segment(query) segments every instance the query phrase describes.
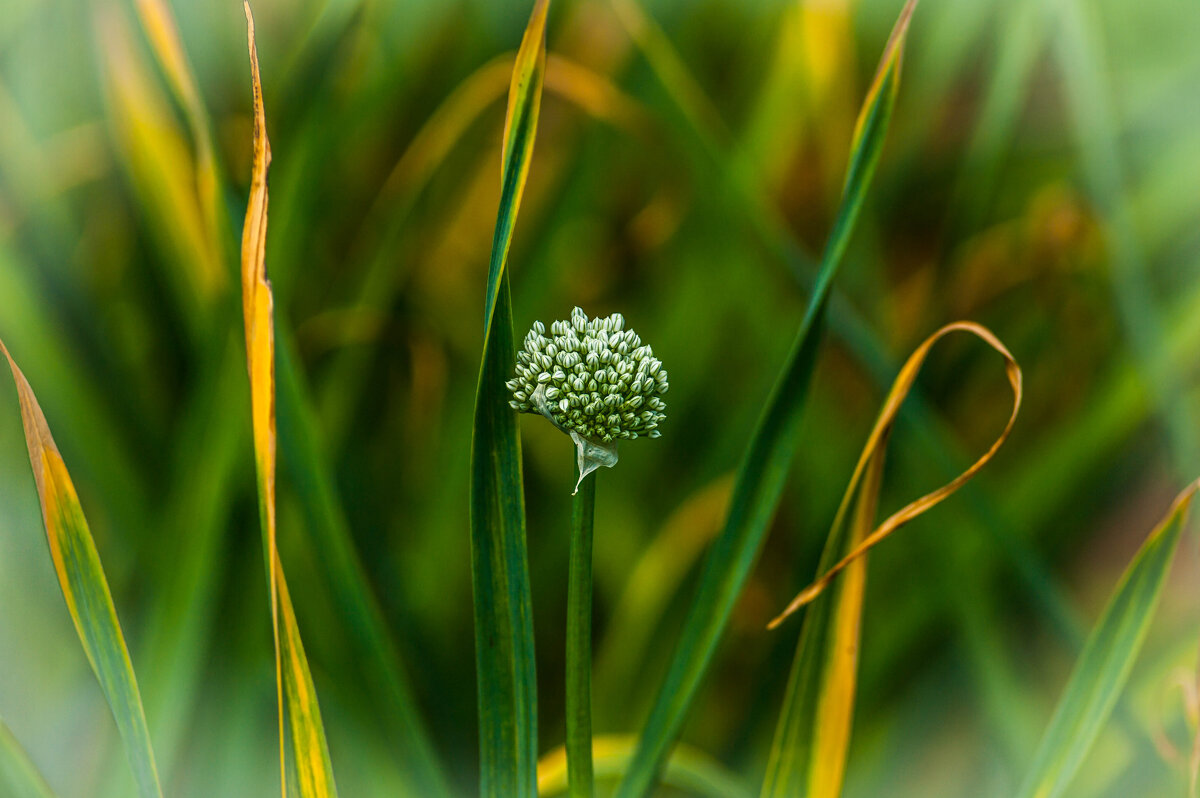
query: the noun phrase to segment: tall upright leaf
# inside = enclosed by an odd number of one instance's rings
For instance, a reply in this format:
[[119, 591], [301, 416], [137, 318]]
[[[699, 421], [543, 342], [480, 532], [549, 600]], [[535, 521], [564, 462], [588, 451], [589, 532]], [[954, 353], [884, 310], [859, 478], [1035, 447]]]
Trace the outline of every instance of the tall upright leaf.
[[916, 0], [908, 0], [897, 21], [860, 114], [853, 139], [841, 205], [825, 249], [815, 286], [786, 364], [768, 400], [739, 471], [725, 525], [706, 558], [699, 585], [665, 679], [658, 694], [627, 775], [617, 792], [621, 798], [646, 795], [652, 788], [680, 731], [738, 598], [761, 549], [763, 538], [776, 508], [794, 452], [794, 441], [814, 364], [832, 282], [840, 266], [871, 179], [879, 159], [898, 88], [904, 42]]
[[161, 790], [139, 689], [99, 555], [70, 476], [31, 387], [4, 344], [0, 341], [0, 350], [8, 361], [17, 388], [27, 446], [41, 506], [51, 556], [67, 607], [88, 659], [112, 712], [129, 758], [141, 798], [161, 798]]
[[[308, 387], [298, 373], [286, 338], [276, 342], [279, 373], [276, 384], [278, 424], [285, 427], [281, 455], [292, 479], [300, 486], [298, 493], [316, 545], [323, 553], [320, 563], [342, 616], [347, 620], [351, 643], [371, 685], [392, 700], [379, 704], [377, 713], [396, 752], [393, 763], [415, 792], [432, 796], [447, 794], [445, 778], [413, 696], [410, 679], [354, 546], [326, 453], [322, 449]], [[137, 0], [136, 8], [151, 49], [187, 121], [195, 150], [196, 184], [210, 235], [223, 255], [229, 223], [223, 204], [225, 181], [213, 146], [212, 125], [169, 4], [163, 0]], [[164, 674], [163, 678], [178, 684], [177, 669]], [[345, 377], [338, 373], [330, 382], [345, 385]], [[506, 81], [511, 68], [505, 65], [502, 80]], [[187, 587], [175, 583], [176, 592]], [[220, 432], [228, 439], [228, 428]]]
[[1019, 794], [1023, 798], [1056, 798], [1064, 793], [1111, 713], [1127, 681], [1151, 622], [1192, 502], [1200, 485], [1200, 481], [1191, 484], [1176, 498], [1168, 514], [1152, 531], [1122, 576], [1103, 613], [1090, 634], [1039, 746], [1034, 762]]
[[[887, 396], [842, 499], [819, 564], [820, 578], [769, 625], [773, 628], [804, 604], [809, 604], [796, 653], [762, 791], [764, 797], [836, 798], [841, 792], [853, 716], [861, 619], [866, 577], [866, 552], [900, 527], [952, 495], [988, 463], [1007, 438], [1015, 422], [1022, 399], [1022, 374], [1011, 354], [989, 330], [973, 323], [957, 322], [942, 327], [922, 343], [904, 364]], [[974, 333], [1004, 357], [1013, 399], [1012, 411], [999, 437], [973, 464], [947, 484], [904, 506], [873, 530], [886, 448], [902, 405], [933, 345], [954, 330]], [[853, 507], [853, 519], [846, 522]]]
[[323, 798], [337, 794], [317, 698], [277, 550], [275, 491], [276, 461], [275, 368], [273, 300], [265, 272], [265, 251], [268, 203], [267, 174], [271, 153], [266, 128], [253, 19], [249, 4], [244, 0], [253, 90], [254, 127], [251, 187], [242, 240], [242, 287], [247, 356], [251, 393], [252, 427], [258, 483], [260, 519], [264, 541], [274, 641], [278, 707], [281, 794], [287, 798], [287, 776], [284, 720], [286, 707], [299, 792], [303, 798]]
[[545, 31], [549, 0], [537, 0], [516, 58], [508, 100], [501, 169], [501, 194], [490, 262], [484, 317], [484, 344], [475, 404], [471, 464], [470, 513], [482, 795], [503, 798], [536, 795], [537, 738], [536, 671], [519, 436], [515, 411], [509, 407], [505, 385], [515, 362], [511, 304], [506, 264], [515, 221], [527, 177], [535, 137], [545, 70]]

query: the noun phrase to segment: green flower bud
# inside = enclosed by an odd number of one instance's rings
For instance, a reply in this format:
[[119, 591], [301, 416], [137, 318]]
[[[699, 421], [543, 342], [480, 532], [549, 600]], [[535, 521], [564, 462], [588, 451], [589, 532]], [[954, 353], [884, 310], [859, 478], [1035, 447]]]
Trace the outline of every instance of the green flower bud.
[[576, 306], [569, 320], [554, 321], [547, 336], [545, 324], [535, 322], [518, 354], [514, 378], [505, 383], [513, 395], [509, 405], [519, 412], [540, 413], [576, 441], [580, 478], [601, 465], [610, 467], [617, 462], [616, 442], [641, 436], [660, 437], [659, 425], [665, 418], [666, 405], [662, 398], [668, 389], [667, 373], [648, 345], [644, 345], [634, 331], [626, 328], [621, 314], [591, 320]]
[[634, 331], [625, 328], [621, 314], [589, 320], [578, 306], [568, 321], [553, 322], [549, 337], [542, 322], [535, 322], [517, 356], [516, 376], [506, 383], [513, 395], [510, 405], [519, 412], [542, 413], [563, 430], [576, 433], [594, 443], [610, 443], [642, 436], [659, 437], [658, 425], [665, 417], [665, 403], [661, 398], [668, 390], [667, 374], [649, 347], [644, 345]]

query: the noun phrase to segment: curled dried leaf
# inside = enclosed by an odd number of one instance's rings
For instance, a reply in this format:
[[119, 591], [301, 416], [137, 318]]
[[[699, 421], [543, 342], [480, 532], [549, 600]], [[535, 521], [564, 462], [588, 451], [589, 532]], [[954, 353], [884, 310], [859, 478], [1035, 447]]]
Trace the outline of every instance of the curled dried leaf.
[[1006, 347], [990, 330], [974, 322], [960, 321], [944, 326], [924, 341], [903, 365], [885, 401], [880, 414], [864, 448], [850, 482], [846, 496], [852, 496], [870, 460], [884, 448], [903, 401], [910, 391], [921, 368], [934, 344], [951, 332], [962, 331], [977, 335], [1005, 359], [1006, 374], [1013, 393], [1012, 411], [1001, 433], [984, 454], [954, 480], [910, 503], [890, 516], [869, 534], [855, 548], [795, 597], [785, 610], [768, 624], [768, 628], [775, 628], [788, 617], [820, 595], [840, 572], [895, 531], [952, 495], [989, 462], [1006, 440], [1017, 418], [1022, 398], [1022, 375], [1018, 364]]

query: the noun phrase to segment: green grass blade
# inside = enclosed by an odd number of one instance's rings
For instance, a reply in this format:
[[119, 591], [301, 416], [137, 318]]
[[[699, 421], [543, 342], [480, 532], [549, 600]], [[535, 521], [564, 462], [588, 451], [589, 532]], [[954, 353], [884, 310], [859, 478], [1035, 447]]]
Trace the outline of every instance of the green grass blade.
[[1100, 24], [1092, 7], [1070, 0], [1058, 8], [1059, 27], [1055, 41], [1072, 121], [1078, 138], [1083, 177], [1099, 217], [1110, 264], [1112, 294], [1131, 350], [1143, 367], [1146, 385], [1155, 387], [1152, 393], [1178, 473], [1187, 476], [1200, 467], [1195, 445], [1200, 441], [1196, 418], [1185, 394], [1185, 386], [1177, 371], [1155, 367], [1158, 362], [1156, 346], [1166, 336], [1162, 316], [1149, 276], [1153, 274], [1127, 198], [1125, 157], [1119, 145], [1119, 132], [1111, 104], [1112, 89], [1103, 78], [1109, 71], [1104, 59]]
[[418, 708], [407, 669], [355, 546], [343, 503], [323, 445], [320, 428], [298, 365], [294, 341], [281, 329], [277, 341], [277, 405], [281, 459], [291, 481], [320, 556], [320, 566], [373, 696], [380, 698], [380, 719], [397, 758], [397, 768], [415, 795], [442, 796], [450, 794], [446, 777]]
[[758, 425], [737, 478], [726, 523], [707, 556], [700, 583], [669, 669], [644, 729], [628, 773], [617, 793], [622, 798], [644, 796], [651, 790], [675, 741], [758, 553], [781, 494], [794, 451], [793, 444], [815, 360], [832, 281], [839, 268], [880, 155], [897, 92], [904, 43], [915, 0], [910, 0], [902, 11], [863, 106], [854, 137], [841, 206], [828, 241], [814, 290], [787, 362]]
[[534, 145], [545, 67], [545, 29], [549, 0], [537, 0], [515, 62], [508, 103], [501, 170], [501, 193], [485, 298], [483, 353], [476, 396], [472, 442], [470, 505], [472, 568], [480, 735], [481, 795], [508, 798], [536, 795], [537, 735], [536, 669], [520, 449], [516, 413], [509, 406], [505, 385], [515, 363], [511, 302], [505, 264]]
[[139, 689], [97, 550], [72, 481], [31, 387], [1, 342], [0, 349], [7, 359], [18, 390], [27, 445], [41, 505], [52, 560], [70, 614], [88, 659], [112, 712], [129, 758], [141, 798], [161, 798], [161, 790]]
[[1184, 528], [1188, 510], [1200, 483], [1192, 483], [1176, 500], [1167, 516], [1151, 533], [1123, 575], [1084, 647], [1039, 747], [1035, 760], [1019, 794], [1023, 798], [1056, 798], [1064, 793], [1119, 699], [1152, 620], [1162, 588]]
[[4, 722], [0, 719], [0, 793], [11, 798], [54, 798], [54, 794], [26, 752]]

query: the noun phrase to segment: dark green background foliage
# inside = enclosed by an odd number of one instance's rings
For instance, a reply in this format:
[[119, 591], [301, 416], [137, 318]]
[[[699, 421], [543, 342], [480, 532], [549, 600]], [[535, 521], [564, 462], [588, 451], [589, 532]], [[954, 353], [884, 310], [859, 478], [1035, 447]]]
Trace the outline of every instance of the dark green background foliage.
[[[851, 468], [899, 362], [937, 326], [966, 317], [991, 327], [1025, 368], [1026, 401], [1013, 437], [977, 481], [872, 553], [847, 796], [1011, 795], [1018, 786], [1083, 640], [1121, 572], [1180, 486], [1199, 473], [1200, 241], [1199, 8], [1175, 1], [924, 0], [913, 21], [891, 133], [835, 289], [824, 340], [783, 501], [683, 735], [753, 786], [765, 764], [800, 624], [767, 633], [764, 625], [810, 579]], [[349, 583], [355, 569], [328, 553], [329, 530], [348, 529], [454, 790], [475, 789], [478, 759], [467, 494], [473, 402], [481, 349], [483, 299], [496, 209], [507, 71], [458, 137], [417, 135], [469, 76], [518, 44], [531, 4], [512, 0], [262, 0], [255, 7], [273, 161], [268, 255], [281, 343], [281, 392], [310, 397], [307, 409], [280, 400], [280, 542], [343, 796], [395, 795], [408, 765], [394, 688], [362, 652], [378, 642]], [[128, 1], [4, 0], [0, 15], [0, 332], [38, 394], [87, 511], [137, 669], [167, 795], [261, 796], [276, 790], [275, 689], [249, 433], [234, 246], [249, 174], [250, 118], [244, 23], [238, 3], [171, 3], [210, 118], [232, 220], [213, 289], [203, 287], [185, 220], [154, 180], [191, 179], [192, 137]], [[687, 71], [673, 74], [635, 44], [607, 0], [575, 0], [551, 9], [547, 82], [533, 164], [509, 260], [515, 334], [581, 307], [592, 317], [620, 311], [672, 375], [662, 439], [623, 443], [619, 467], [599, 473], [595, 541], [595, 731], [637, 732], [664, 673], [696, 583], [700, 553], [724, 518], [713, 488], [735, 470], [803, 313], [815, 261], [835, 213], [855, 114], [900, 5], [896, 0], [645, 2]], [[126, 795], [130, 788], [116, 732], [64, 609], [44, 542], [14, 394], [5, 386], [0, 419], [0, 714], [61, 796]], [[1186, 775], [1154, 739], [1188, 740], [1174, 673], [1194, 666], [1200, 616], [1196, 545], [1189, 531], [1128, 689], [1070, 796], [1181, 795]], [[936, 350], [893, 437], [881, 504], [885, 512], [946, 481], [993, 440], [1011, 401], [994, 355], [962, 336]], [[574, 449], [539, 417], [521, 417], [543, 754], [562, 742], [567, 546]], [[612, 82], [596, 114], [564, 98], [563, 85], [588, 87], [556, 55]], [[126, 136], [132, 117], [169, 149], [166, 165]], [[133, 73], [144, 87], [130, 106], [111, 85]]]

